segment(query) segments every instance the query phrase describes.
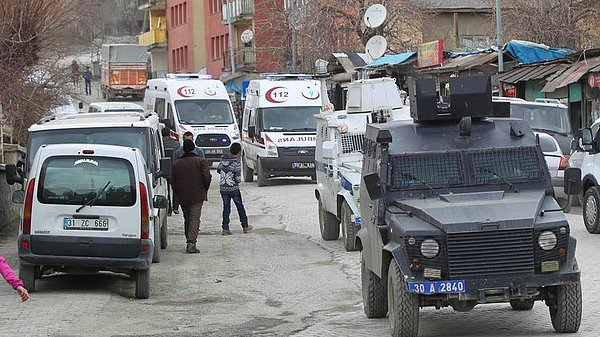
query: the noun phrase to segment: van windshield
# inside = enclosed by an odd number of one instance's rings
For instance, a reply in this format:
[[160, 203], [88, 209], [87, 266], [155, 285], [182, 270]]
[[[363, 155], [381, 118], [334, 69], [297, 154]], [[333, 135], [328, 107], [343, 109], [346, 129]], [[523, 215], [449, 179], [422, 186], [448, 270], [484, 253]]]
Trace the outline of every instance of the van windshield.
[[180, 100], [175, 102], [175, 107], [179, 123], [188, 125], [195, 124], [193, 125], [199, 124], [203, 125], [208, 124], [233, 124], [234, 122], [232, 113], [229, 102], [226, 100], [212, 100], [204, 99], [202, 100]]
[[54, 144], [71, 144], [75, 143], [82, 144], [99, 144], [114, 145], [138, 148], [143, 155], [147, 164], [149, 151], [147, 144], [148, 140], [147, 129], [134, 127], [112, 127], [110, 128], [91, 128], [69, 129], [60, 129], [31, 132], [29, 136], [27, 155], [27, 167], [31, 167], [34, 158], [40, 146]]
[[81, 205], [97, 197], [94, 202], [94, 206], [131, 206], [135, 204], [136, 198], [135, 180], [131, 164], [126, 160], [117, 158], [72, 156], [61, 156], [48, 158], [42, 166], [38, 191], [38, 199], [41, 203], [50, 204], [64, 204]]
[[567, 134], [571, 134], [571, 127], [567, 109], [565, 108], [539, 105], [519, 104], [511, 103], [511, 117], [520, 118], [526, 121], [532, 129], [544, 130]]
[[278, 131], [282, 132], [299, 131], [316, 131], [316, 122], [313, 115], [320, 113], [320, 107], [316, 106], [305, 106], [303, 107], [288, 107], [266, 108], [258, 109], [262, 117], [263, 130], [268, 131]]

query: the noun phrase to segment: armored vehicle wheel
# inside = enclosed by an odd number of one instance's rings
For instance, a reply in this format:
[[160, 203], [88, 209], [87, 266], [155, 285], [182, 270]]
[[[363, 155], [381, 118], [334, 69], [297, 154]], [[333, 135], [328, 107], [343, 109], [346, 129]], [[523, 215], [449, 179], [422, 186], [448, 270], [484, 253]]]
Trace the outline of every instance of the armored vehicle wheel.
[[535, 301], [531, 299], [527, 299], [529, 300], [510, 300], [510, 304], [513, 310], [523, 311], [527, 310], [531, 310], [533, 308]]
[[585, 193], [584, 197], [583, 210], [583, 217], [585, 226], [588, 232], [595, 234], [600, 234], [600, 216], [599, 212], [600, 202], [600, 196], [596, 187], [590, 187]]
[[388, 311], [388, 304], [386, 296], [386, 285], [376, 274], [366, 268], [363, 253], [361, 250], [361, 280], [362, 286], [363, 308], [365, 313], [368, 318], [384, 318]]
[[403, 276], [396, 262], [392, 260], [389, 266], [387, 289], [387, 298], [391, 335], [395, 337], [416, 337], [418, 334], [419, 320], [419, 300], [418, 296], [409, 292], [408, 285]]
[[264, 173], [264, 171], [260, 162], [260, 159], [258, 159], [257, 162], [257, 183], [259, 187], [266, 186], [268, 183], [268, 179], [266, 173]]
[[149, 269], [144, 270], [138, 270], [134, 272], [135, 282], [135, 297], [139, 299], [147, 299], [149, 296]]
[[320, 200], [319, 201], [319, 208], [318, 212], [319, 218], [320, 230], [322, 238], [327, 241], [332, 240], [337, 240], [339, 237], [339, 222], [335, 215], [334, 215], [329, 212], [325, 211]]
[[160, 229], [160, 225], [156, 225], [154, 229], [154, 250], [152, 259], [152, 263], [159, 263], [160, 261], [160, 257], [161, 245], [160, 241], [161, 237]]
[[582, 301], [581, 284], [579, 283], [567, 284], [556, 286], [555, 299], [554, 303], [549, 303], [549, 310], [553, 327], [557, 333], [574, 333], [578, 331], [581, 322], [582, 308]]
[[168, 245], [167, 237], [168, 235], [167, 230], [168, 228], [167, 223], [168, 225], [167, 217], [165, 216], [162, 224], [160, 230], [160, 245], [161, 249], [166, 249]]
[[19, 267], [19, 277], [22, 281], [23, 283], [23, 287], [29, 291], [27, 292], [34, 292], [35, 290], [35, 279], [36, 269], [39, 267], [32, 265], [24, 265], [22, 263]]
[[253, 169], [249, 168], [247, 165], [247, 163], [244, 155], [242, 155], [243, 176], [244, 182], [252, 182], [254, 178], [254, 173]]
[[357, 249], [355, 241], [357, 230], [355, 224], [352, 222], [351, 217], [353, 213], [351, 209], [348, 204], [344, 201], [342, 205], [341, 212], [341, 221], [342, 235], [344, 242], [344, 246], [347, 251], [354, 251]]

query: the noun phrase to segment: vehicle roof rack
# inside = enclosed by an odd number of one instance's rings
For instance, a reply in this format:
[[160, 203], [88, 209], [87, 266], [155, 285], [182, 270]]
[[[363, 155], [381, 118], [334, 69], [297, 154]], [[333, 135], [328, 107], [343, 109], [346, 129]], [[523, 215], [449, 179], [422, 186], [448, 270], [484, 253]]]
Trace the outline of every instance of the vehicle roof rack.
[[208, 79], [212, 79], [212, 76], [208, 74], [190, 73], [167, 73], [165, 78], [172, 79], [203, 79], [207, 80]]
[[297, 80], [314, 79], [315, 75], [310, 74], [282, 73], [264, 73], [260, 75], [260, 76], [266, 79], [275, 81], [278, 80]]
[[559, 99], [547, 98], [537, 98], [536, 97], [535, 102], [543, 103], [547, 103], [562, 104], [562, 103]]

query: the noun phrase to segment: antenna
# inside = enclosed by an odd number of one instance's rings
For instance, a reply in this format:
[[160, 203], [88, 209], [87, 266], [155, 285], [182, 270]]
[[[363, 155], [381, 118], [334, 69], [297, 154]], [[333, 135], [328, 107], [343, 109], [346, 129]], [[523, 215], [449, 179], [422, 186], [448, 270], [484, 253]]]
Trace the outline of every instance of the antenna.
[[387, 11], [385, 7], [381, 4], [374, 4], [369, 7], [366, 11], [363, 18], [365, 25], [369, 28], [376, 28], [382, 25], [385, 20], [387, 15]]
[[379, 35], [375, 35], [368, 40], [366, 44], [365, 49], [366, 53], [374, 60], [375, 60], [383, 56], [387, 48], [387, 40], [383, 36]]

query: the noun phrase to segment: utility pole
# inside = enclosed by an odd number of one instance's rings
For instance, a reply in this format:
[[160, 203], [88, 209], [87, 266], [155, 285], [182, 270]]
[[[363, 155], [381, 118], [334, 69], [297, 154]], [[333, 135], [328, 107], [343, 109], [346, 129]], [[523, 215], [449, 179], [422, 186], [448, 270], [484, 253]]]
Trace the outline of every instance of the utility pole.
[[297, 5], [296, 0], [290, 0], [290, 12], [291, 38], [292, 60], [292, 66], [291, 68], [294, 73], [296, 71], [297, 57], [297, 38], [296, 25]]
[[[496, 22], [497, 36], [498, 58], [498, 72], [500, 73], [504, 71], [503, 56], [503, 36], [502, 13], [502, 0], [496, 0]], [[499, 96], [503, 96], [502, 88], [500, 86], [499, 91]]]
[[233, 7], [234, 5], [233, 0], [229, 2], [227, 2], [226, 9], [227, 13], [228, 33], [228, 41], [230, 53], [231, 71], [232, 75], [236, 73], [235, 59], [233, 45], [233, 41], [234, 37], [233, 36], [232, 17]]

